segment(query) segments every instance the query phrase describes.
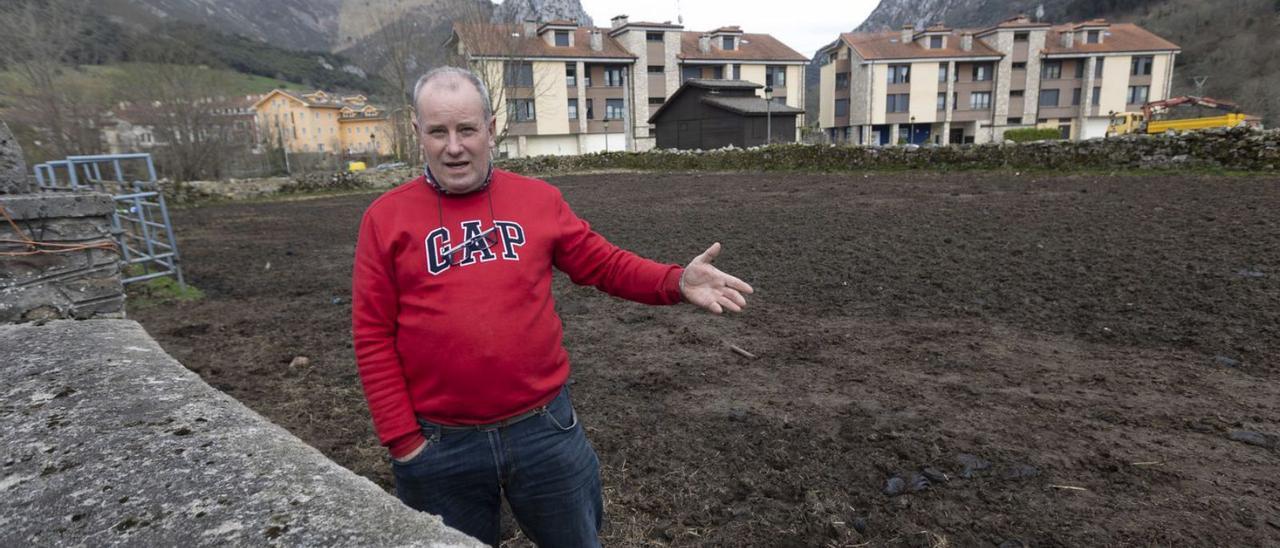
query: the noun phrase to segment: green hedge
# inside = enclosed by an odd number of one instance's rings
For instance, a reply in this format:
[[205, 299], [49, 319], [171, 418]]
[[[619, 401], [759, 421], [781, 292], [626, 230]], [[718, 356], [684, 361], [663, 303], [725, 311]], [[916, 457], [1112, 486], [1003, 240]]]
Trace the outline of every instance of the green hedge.
[[1007, 130], [1004, 134], [1005, 139], [1020, 143], [1047, 140], [1061, 140], [1061, 130], [1054, 128], [1024, 128], [1022, 129]]

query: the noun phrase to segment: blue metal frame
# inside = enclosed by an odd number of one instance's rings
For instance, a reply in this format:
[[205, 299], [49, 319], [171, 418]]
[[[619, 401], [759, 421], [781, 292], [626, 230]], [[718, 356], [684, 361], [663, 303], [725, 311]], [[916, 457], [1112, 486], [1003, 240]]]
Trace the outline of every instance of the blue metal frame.
[[[112, 233], [120, 247], [123, 266], [142, 265], [143, 273], [122, 278], [125, 284], [171, 275], [185, 288], [185, 281], [180, 265], [180, 257], [165, 199], [159, 188], [153, 158], [147, 153], [69, 156], [64, 160], [50, 161], [34, 166], [38, 187], [44, 191], [67, 191], [92, 190], [112, 194], [116, 204], [112, 220]], [[122, 164], [126, 161], [145, 161], [146, 180], [128, 180]], [[108, 167], [109, 178], [103, 179], [104, 166]], [[62, 182], [58, 177], [59, 169], [66, 175]]]

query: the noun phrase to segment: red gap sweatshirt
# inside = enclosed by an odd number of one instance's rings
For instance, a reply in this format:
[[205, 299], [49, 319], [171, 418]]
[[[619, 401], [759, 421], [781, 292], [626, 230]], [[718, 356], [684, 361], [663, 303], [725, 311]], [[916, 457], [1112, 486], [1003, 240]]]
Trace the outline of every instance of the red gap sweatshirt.
[[[592, 285], [612, 295], [647, 304], [674, 304], [682, 301], [679, 284], [682, 267], [652, 262], [612, 245], [572, 212], [556, 188], [542, 181], [495, 169], [488, 189], [461, 195], [441, 195], [421, 177], [383, 194], [365, 211], [359, 233], [353, 269], [353, 336], [358, 370], [378, 437], [396, 458], [406, 455], [424, 441], [416, 417], [444, 425], [487, 424], [509, 418], [550, 402], [557, 394], [569, 375], [568, 355], [562, 344], [562, 325], [553, 307], [551, 266], [561, 269], [577, 284]], [[478, 236], [491, 229], [491, 246]]]

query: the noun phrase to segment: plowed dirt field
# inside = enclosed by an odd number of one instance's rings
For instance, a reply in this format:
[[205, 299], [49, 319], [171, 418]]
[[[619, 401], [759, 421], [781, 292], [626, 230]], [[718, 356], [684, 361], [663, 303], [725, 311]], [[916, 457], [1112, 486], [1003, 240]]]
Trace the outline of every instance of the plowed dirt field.
[[[923, 546], [1280, 545], [1280, 178], [1036, 176], [1011, 173], [935, 174], [604, 174], [552, 178], [577, 212], [613, 242], [653, 259], [683, 264], [715, 240], [725, 244], [718, 266], [753, 283], [757, 291], [746, 313], [719, 318], [688, 307], [648, 308], [573, 285], [559, 273], [554, 291], [572, 359], [575, 403], [602, 460], [607, 514], [606, 545], [913, 545]], [[200, 375], [359, 474], [391, 488], [385, 453], [375, 440], [356, 374], [349, 329], [351, 262], [359, 216], [376, 194], [291, 201], [225, 204], [176, 211], [174, 218], [188, 279], [208, 294], [202, 301], [130, 309], [171, 354]], [[728, 350], [731, 343], [753, 353], [755, 360]]]

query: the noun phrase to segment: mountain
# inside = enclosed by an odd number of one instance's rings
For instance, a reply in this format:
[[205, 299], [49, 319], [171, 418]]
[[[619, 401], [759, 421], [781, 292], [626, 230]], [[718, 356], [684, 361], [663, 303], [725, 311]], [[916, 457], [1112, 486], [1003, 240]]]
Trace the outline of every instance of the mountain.
[[148, 28], [171, 22], [197, 23], [228, 34], [235, 34], [288, 49], [312, 51], [329, 51], [337, 38], [343, 4], [352, 0], [103, 0], [98, 3], [98, 10], [121, 23]]
[[541, 21], [562, 20], [576, 21], [579, 25], [592, 26], [592, 20], [582, 7], [579, 0], [505, 0], [493, 13], [493, 22], [519, 22], [530, 19]]
[[[1039, 15], [1046, 21], [1063, 22], [1102, 18], [1112, 21], [1135, 23], [1181, 46], [1183, 52], [1177, 57], [1172, 95], [1205, 95], [1237, 102], [1246, 112], [1263, 116], [1268, 127], [1280, 124], [1280, 78], [1280, 43], [1273, 38], [1280, 33], [1280, 0], [1233, 0], [1229, 1], [1176, 0], [881, 0], [880, 4], [856, 30], [865, 31], [900, 28], [905, 24], [918, 26], [941, 22], [953, 27], [982, 27], [1018, 14]], [[808, 95], [817, 97], [816, 77], [815, 84]]]

